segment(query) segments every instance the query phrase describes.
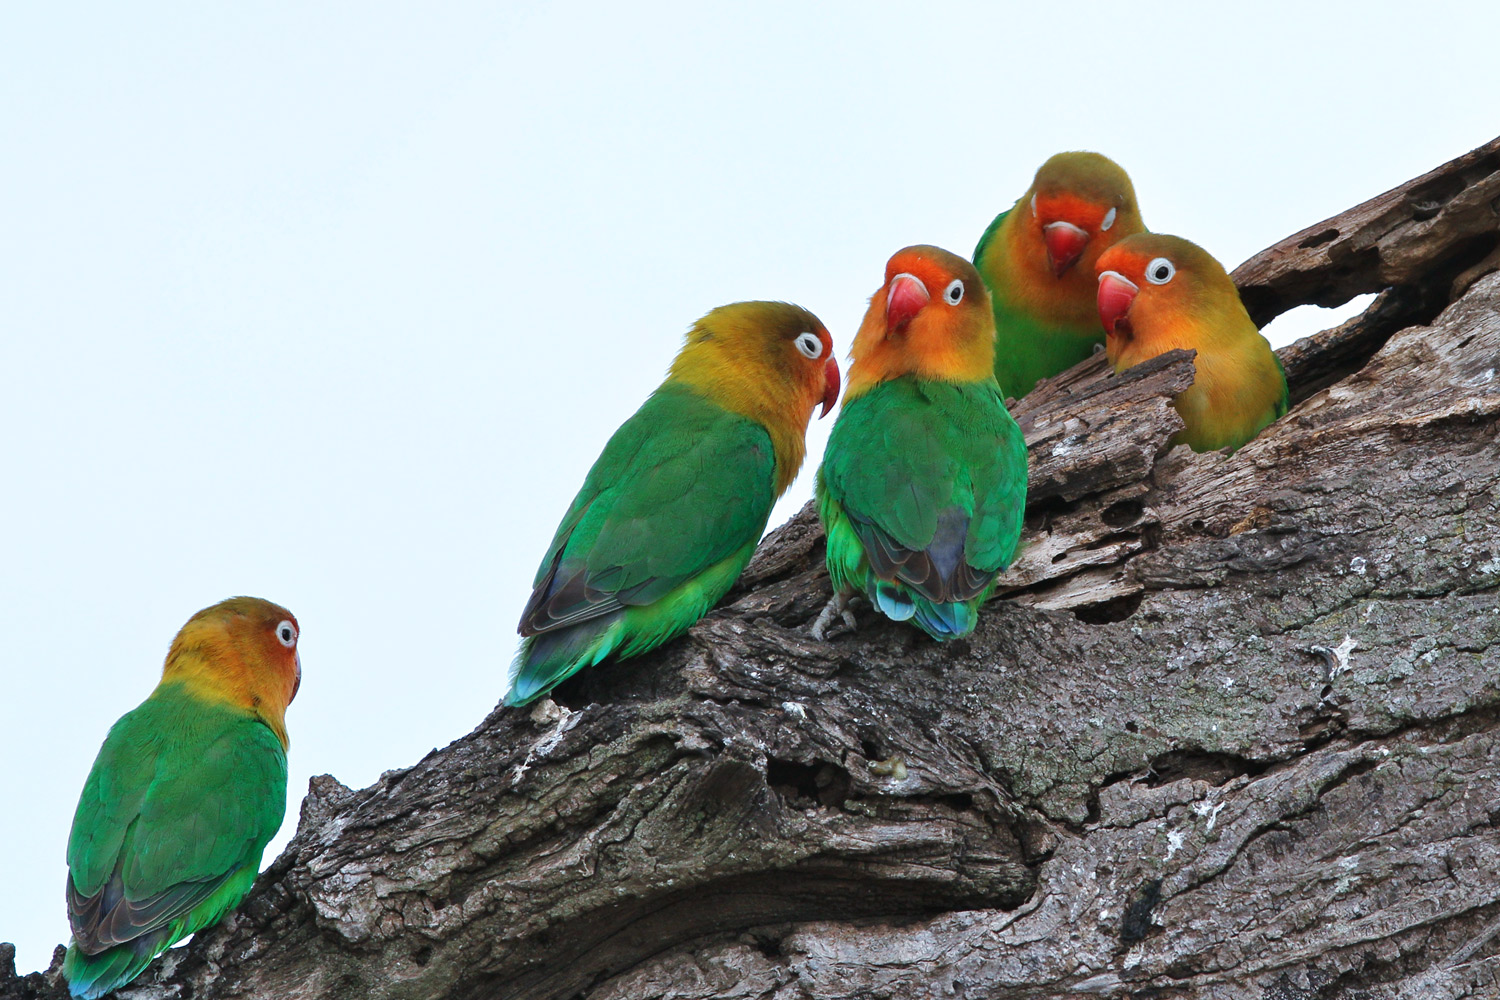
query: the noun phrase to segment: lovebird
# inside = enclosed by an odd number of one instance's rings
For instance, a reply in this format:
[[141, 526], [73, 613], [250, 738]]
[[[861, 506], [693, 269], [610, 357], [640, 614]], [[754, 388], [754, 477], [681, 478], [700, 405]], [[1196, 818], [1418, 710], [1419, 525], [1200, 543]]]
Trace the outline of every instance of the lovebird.
[[518, 628], [523, 640], [511, 666], [506, 706], [526, 705], [584, 667], [644, 653], [684, 632], [720, 600], [743, 571], [762, 535], [774, 503], [793, 481], [805, 457], [805, 432], [815, 406], [826, 415], [839, 396], [840, 374], [830, 335], [817, 317], [798, 306], [777, 302], [744, 302], [716, 308], [693, 325], [665, 380], [608, 441], [558, 527], [539, 568]]
[[1025, 505], [1028, 456], [1021, 431], [1008, 412], [994, 374], [995, 332], [989, 298], [975, 268], [966, 260], [933, 246], [912, 246], [895, 253], [886, 266], [885, 281], [873, 297], [853, 344], [848, 389], [817, 476], [816, 499], [827, 538], [826, 563], [836, 593], [813, 627], [814, 637], [823, 639], [835, 614], [854, 627], [847, 600], [860, 593], [891, 620], [909, 620], [938, 641], [969, 634], [977, 623], [979, 608], [1016, 552]]
[[1132, 184], [1126, 172], [1108, 157], [1091, 152], [1062, 152], [1051, 157], [1037, 171], [1033, 183], [1012, 208], [996, 217], [979, 240], [973, 259], [991, 296], [996, 327], [995, 375], [1005, 396], [1019, 398], [1030, 392], [1038, 380], [1058, 374], [1093, 354], [1105, 340], [1095, 306], [1094, 265], [1100, 254], [1117, 240], [1145, 231]]
[[154, 957], [189, 934], [215, 924], [245, 897], [257, 875], [264, 848], [283, 822], [287, 777], [285, 712], [301, 682], [297, 619], [284, 608], [259, 598], [235, 597], [193, 614], [171, 643], [159, 684], [142, 704], [119, 719], [110, 730], [88, 775], [74, 816], [67, 848], [67, 909], [73, 937], [62, 967], [73, 997], [98, 998], [134, 979]]
[[1107, 336], [1108, 359], [1117, 373], [1174, 348], [1197, 350], [1195, 382], [1173, 401], [1186, 426], [1171, 441], [1187, 444], [1195, 451], [1239, 448], [1289, 409], [1288, 389], [1282, 365], [1245, 310], [1235, 285], [1218, 261], [1200, 247], [1178, 236], [1142, 233], [1121, 241], [1101, 255], [1097, 263], [1097, 309]]

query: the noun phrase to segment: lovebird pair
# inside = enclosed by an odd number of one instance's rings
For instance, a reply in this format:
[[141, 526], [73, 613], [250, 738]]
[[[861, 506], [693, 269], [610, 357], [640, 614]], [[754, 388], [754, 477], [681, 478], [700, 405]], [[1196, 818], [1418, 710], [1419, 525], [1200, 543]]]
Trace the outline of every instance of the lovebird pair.
[[[783, 303], [751, 302], [716, 309], [694, 325], [662, 385], [609, 441], [563, 519], [538, 570], [519, 628], [523, 640], [511, 670], [506, 705], [525, 705], [584, 667], [653, 649], [691, 627], [727, 592], [750, 559], [777, 497], [791, 484], [805, 456], [804, 431], [816, 406], [826, 415], [839, 395], [840, 375], [827, 329], [811, 312]], [[827, 562], [839, 594], [834, 613], [844, 613], [844, 598], [858, 591], [890, 617], [913, 622], [938, 639], [969, 633], [1000, 569], [1011, 561], [1019, 535], [1026, 479], [1025, 445], [994, 380], [994, 327], [987, 294], [972, 264], [935, 247], [911, 247], [893, 257], [854, 344], [849, 390], [818, 477], [819, 508], [829, 537]], [[827, 630], [827, 614], [815, 626], [819, 637]]]
[[1186, 427], [1172, 440], [1201, 451], [1240, 447], [1287, 410], [1287, 389], [1280, 363], [1244, 309], [1232, 280], [1205, 250], [1181, 238], [1146, 232], [1129, 175], [1114, 161], [1093, 152], [1059, 153], [1044, 163], [1014, 207], [996, 217], [976, 246], [974, 261], [991, 293], [997, 330], [995, 374], [1005, 395], [1019, 398], [1032, 390], [1038, 380], [1059, 374], [1103, 346], [1116, 373], [1175, 348], [1197, 350], [1195, 383], [1174, 401]]

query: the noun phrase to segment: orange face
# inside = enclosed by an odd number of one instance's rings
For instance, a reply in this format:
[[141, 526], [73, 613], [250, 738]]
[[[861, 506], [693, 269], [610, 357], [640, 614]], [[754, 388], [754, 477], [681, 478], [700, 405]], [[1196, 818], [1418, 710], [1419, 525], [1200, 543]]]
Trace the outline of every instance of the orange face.
[[197, 612], [179, 631], [168, 654], [163, 679], [183, 681], [203, 695], [249, 708], [264, 709], [278, 716], [294, 698], [300, 686], [301, 671], [298, 647], [300, 628], [295, 617], [283, 607], [257, 598], [235, 597]]
[[1084, 275], [1090, 273], [1098, 255], [1117, 238], [1124, 227], [1118, 225], [1121, 205], [1090, 200], [1067, 190], [1034, 191], [1028, 206], [1030, 215], [1024, 224], [1032, 241], [1045, 255], [1048, 267], [1055, 278], [1061, 278], [1077, 265]]
[[1217, 278], [1232, 291], [1233, 287], [1221, 267], [1205, 251], [1183, 239], [1167, 235], [1143, 233], [1123, 240], [1100, 255], [1095, 267], [1097, 279], [1096, 304], [1106, 335], [1106, 348], [1112, 364], [1128, 359], [1132, 364], [1175, 347], [1197, 347], [1196, 317], [1207, 298], [1207, 286]]
[[993, 370], [994, 324], [987, 292], [972, 264], [942, 249], [929, 246], [913, 246], [898, 252], [887, 263], [884, 283], [874, 295], [854, 344], [849, 393], [850, 398], [881, 381], [910, 373], [922, 378], [967, 382], [989, 376]]
[[1077, 300], [1081, 316], [1087, 315], [1095, 265], [1100, 254], [1120, 239], [1144, 230], [1130, 177], [1115, 162], [1098, 153], [1079, 151], [1054, 154], [1038, 170], [1029, 191], [1011, 212], [1018, 218], [1010, 230], [1012, 248], [1029, 280], [1027, 284], [1033, 307], [1054, 317], [1075, 312], [1069, 305]]
[[282, 609], [276, 608], [272, 614], [245, 619], [245, 640], [256, 645], [260, 653], [260, 660], [271, 667], [272, 673], [282, 681], [283, 687], [290, 681], [285, 700], [287, 705], [293, 701], [299, 689], [302, 672], [297, 644], [300, 637], [300, 627], [295, 617]]

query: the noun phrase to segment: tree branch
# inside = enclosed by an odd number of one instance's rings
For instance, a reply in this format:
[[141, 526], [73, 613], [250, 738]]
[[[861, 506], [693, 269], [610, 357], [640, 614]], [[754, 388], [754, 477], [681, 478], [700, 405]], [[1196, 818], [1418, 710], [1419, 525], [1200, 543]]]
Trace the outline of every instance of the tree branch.
[[[529, 715], [497, 709], [473, 733], [358, 792], [314, 778], [295, 837], [235, 915], [163, 960], [120, 996], [132, 998], [770, 998], [1375, 997], [1493, 997], [1497, 974], [1500, 615], [1500, 275], [1469, 273], [1495, 246], [1500, 140], [1263, 253], [1235, 272], [1258, 314], [1391, 286], [1363, 316], [1282, 352], [1301, 404], [1232, 457], [1164, 447], [1179, 424], [1169, 400], [1191, 380], [1191, 354], [1171, 355], [1115, 378], [1094, 358], [1015, 404], [1033, 454], [1024, 550], [971, 638], [941, 645], [866, 610], [856, 634], [814, 643], [805, 628], [829, 594], [819, 530], [810, 507], [768, 537], [729, 601], [677, 641], [645, 657], [585, 673]], [[0, 1000], [62, 996], [55, 974], [18, 978], [0, 966]]]

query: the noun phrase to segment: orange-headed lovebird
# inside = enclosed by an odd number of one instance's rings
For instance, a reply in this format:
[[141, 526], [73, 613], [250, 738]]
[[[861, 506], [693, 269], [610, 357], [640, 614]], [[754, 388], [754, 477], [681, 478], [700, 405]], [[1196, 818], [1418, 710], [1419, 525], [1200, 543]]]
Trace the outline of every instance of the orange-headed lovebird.
[[265, 846], [282, 824], [287, 782], [285, 711], [300, 686], [299, 626], [290, 612], [268, 601], [240, 596], [200, 611], [185, 624], [171, 644], [159, 684], [145, 702], [119, 719], [108, 733], [86, 781], [68, 840], [67, 908], [73, 936], [62, 967], [73, 997], [98, 998], [135, 978], [156, 955], [184, 937], [213, 924], [242, 900], [255, 880]]
[[1144, 231], [1132, 184], [1126, 172], [1109, 158], [1094, 152], [1062, 152], [1051, 157], [1038, 170], [1032, 185], [1014, 207], [996, 217], [978, 242], [973, 259], [991, 295], [996, 327], [995, 375], [1005, 396], [1019, 398], [1030, 392], [1038, 380], [1056, 375], [1091, 355], [1105, 341], [1095, 305], [1094, 265], [1100, 254], [1117, 240]]
[[1234, 283], [1217, 260], [1199, 246], [1171, 235], [1139, 234], [1119, 242], [1097, 260], [1097, 310], [1108, 335], [1106, 351], [1116, 373], [1176, 348], [1197, 350], [1195, 382], [1173, 402], [1186, 425], [1172, 440], [1200, 451], [1240, 447], [1288, 410], [1288, 389], [1281, 363], [1246, 312]]
[[935, 246], [912, 246], [897, 252], [886, 266], [884, 283], [873, 297], [853, 345], [848, 390], [819, 471], [816, 490], [820, 515], [827, 534], [826, 561], [836, 595], [814, 626], [814, 636], [824, 638], [833, 615], [843, 613], [847, 596], [860, 593], [890, 619], [909, 620], [939, 641], [969, 634], [977, 622], [978, 610], [1016, 551], [1025, 503], [1028, 459], [1022, 433], [1006, 409], [993, 373], [993, 318], [985, 289], [971, 263]]
[[791, 483], [804, 460], [806, 427], [816, 406], [826, 415], [839, 395], [840, 376], [830, 336], [816, 316], [794, 305], [776, 302], [746, 302], [717, 308], [693, 325], [664, 382], [611, 437], [561, 522], [539, 568], [518, 629], [524, 638], [511, 669], [506, 705], [525, 705], [577, 671], [611, 656], [628, 657], [648, 651], [687, 630], [725, 594], [747, 564], [765, 528], [774, 501]]

